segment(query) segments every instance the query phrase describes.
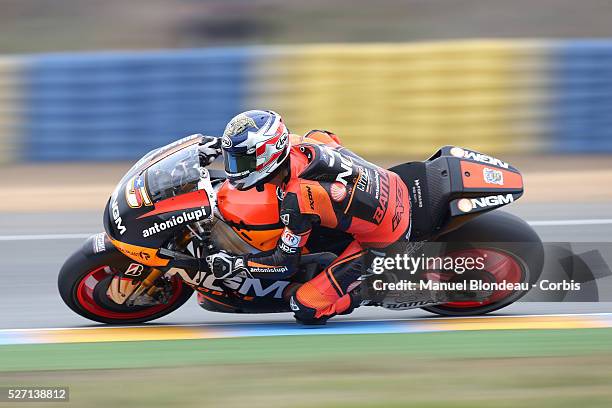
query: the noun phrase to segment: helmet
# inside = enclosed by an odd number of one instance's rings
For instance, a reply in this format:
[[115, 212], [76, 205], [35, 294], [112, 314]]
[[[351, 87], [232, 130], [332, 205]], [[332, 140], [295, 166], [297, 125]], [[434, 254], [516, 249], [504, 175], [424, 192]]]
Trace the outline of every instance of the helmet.
[[240, 190], [246, 190], [258, 184], [274, 174], [286, 160], [289, 154], [289, 133], [280, 115], [272, 111], [256, 110], [250, 110], [235, 116], [226, 126], [222, 139], [222, 147], [226, 173], [230, 184]]

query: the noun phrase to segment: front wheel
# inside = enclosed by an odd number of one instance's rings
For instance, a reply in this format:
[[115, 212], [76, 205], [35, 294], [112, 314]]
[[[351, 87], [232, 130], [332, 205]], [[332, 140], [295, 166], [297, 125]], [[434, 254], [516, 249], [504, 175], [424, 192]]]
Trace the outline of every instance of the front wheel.
[[[473, 257], [482, 256], [486, 258], [485, 269], [480, 275], [473, 278], [491, 283], [504, 281], [515, 284], [524, 284], [529, 287], [538, 280], [542, 270], [544, 258], [543, 246], [540, 239], [533, 229], [523, 220], [513, 215], [500, 211], [496, 211], [482, 215], [467, 223], [458, 229], [440, 237], [439, 241], [448, 243], [448, 255], [454, 257], [460, 256], [467, 257]], [[487, 297], [478, 301], [460, 301], [425, 307], [423, 309], [432, 313], [447, 316], [469, 316], [486, 314], [510, 305], [526, 294], [528, 290], [499, 290], [493, 292]]]
[[98, 235], [94, 235], [86, 241], [84, 245], [67, 259], [60, 271], [58, 278], [58, 287], [61, 297], [68, 307], [78, 314], [88, 319], [107, 324], [130, 324], [146, 322], [157, 319], [166, 315], [177, 309], [187, 301], [193, 293], [193, 289], [184, 284], [176, 274], [167, 282], [168, 298], [162, 303], [144, 306], [129, 306], [116, 303], [107, 295], [107, 291], [114, 275], [125, 271], [136, 263], [116, 250], [107, 239], [105, 245], [93, 245]]

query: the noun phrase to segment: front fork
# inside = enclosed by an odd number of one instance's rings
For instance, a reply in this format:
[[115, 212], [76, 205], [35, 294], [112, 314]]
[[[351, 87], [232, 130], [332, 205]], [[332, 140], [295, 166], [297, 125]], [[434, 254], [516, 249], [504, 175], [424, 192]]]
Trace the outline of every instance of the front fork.
[[141, 304], [154, 303], [154, 295], [161, 289], [154, 283], [165, 273], [158, 268], [152, 268], [144, 279], [135, 281], [132, 277], [128, 277], [123, 273], [114, 276], [107, 291], [107, 296], [119, 305], [126, 304], [130, 306], [136, 305], [137, 303]]

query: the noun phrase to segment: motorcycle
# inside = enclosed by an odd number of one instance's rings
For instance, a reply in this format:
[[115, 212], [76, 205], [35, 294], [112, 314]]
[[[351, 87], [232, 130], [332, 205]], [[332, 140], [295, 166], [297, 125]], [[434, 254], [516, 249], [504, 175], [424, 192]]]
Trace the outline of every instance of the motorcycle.
[[[58, 288], [63, 301], [76, 313], [88, 319], [109, 324], [130, 324], [150, 321], [167, 315], [181, 306], [196, 292], [199, 305], [207, 311], [231, 313], [262, 313], [291, 312], [287, 295], [321, 271], [349, 244], [351, 237], [346, 233], [321, 227], [312, 232], [298, 272], [288, 280], [267, 280], [241, 275], [218, 280], [205, 264], [197, 271], [170, 267], [170, 260], [183, 256], [203, 258], [215, 251], [224, 250], [230, 253], [252, 253], [274, 249], [284, 227], [278, 217], [283, 192], [271, 185], [245, 191], [235, 190], [225, 179], [225, 172], [204, 167], [198, 149], [202, 136], [193, 135], [152, 151], [139, 160], [122, 178], [109, 199], [104, 212], [104, 232], [93, 235], [65, 261], [58, 275]], [[500, 211], [500, 207], [514, 202], [524, 193], [521, 173], [507, 162], [478, 152], [446, 145], [425, 161], [405, 163], [391, 168], [408, 185], [412, 221], [410, 240], [415, 249], [422, 243], [444, 244], [444, 253], [452, 257], [475, 254], [486, 258], [486, 267], [477, 278], [491, 282], [534, 283], [542, 270], [543, 253], [540, 239], [528, 224], [516, 216]], [[364, 298], [361, 305], [398, 310], [420, 308], [444, 316], [464, 316], [488, 313], [517, 301], [527, 290], [468, 291], [462, 299], [436, 295], [430, 291], [416, 292], [409, 297], [395, 296]], [[436, 273], [434, 278], [441, 281], [453, 279], [450, 274]]]

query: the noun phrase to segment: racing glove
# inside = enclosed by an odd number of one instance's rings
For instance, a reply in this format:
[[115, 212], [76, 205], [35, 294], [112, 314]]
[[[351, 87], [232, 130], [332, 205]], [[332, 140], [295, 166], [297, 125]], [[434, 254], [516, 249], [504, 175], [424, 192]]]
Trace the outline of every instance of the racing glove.
[[172, 251], [161, 247], [158, 253], [161, 258], [169, 260], [168, 266], [186, 269], [196, 271], [209, 271], [213, 273], [217, 279], [223, 279], [235, 276], [242, 272], [246, 273], [248, 277], [251, 276], [247, 267], [245, 266], [246, 262], [246, 256], [235, 256], [230, 254], [223, 250], [217, 253], [210, 255], [205, 258], [200, 258], [178, 252]]
[[217, 279], [223, 279], [235, 276], [242, 272], [243, 272], [249, 275], [249, 271], [245, 264], [246, 264], [245, 257], [231, 255], [224, 251], [221, 251], [217, 253], [209, 256], [206, 259], [210, 269]]
[[199, 154], [202, 166], [206, 166], [210, 164], [222, 153], [221, 146], [221, 139], [217, 137], [212, 136], [202, 135], [202, 141], [199, 147]]

